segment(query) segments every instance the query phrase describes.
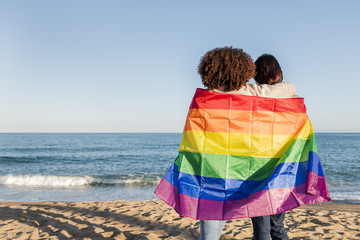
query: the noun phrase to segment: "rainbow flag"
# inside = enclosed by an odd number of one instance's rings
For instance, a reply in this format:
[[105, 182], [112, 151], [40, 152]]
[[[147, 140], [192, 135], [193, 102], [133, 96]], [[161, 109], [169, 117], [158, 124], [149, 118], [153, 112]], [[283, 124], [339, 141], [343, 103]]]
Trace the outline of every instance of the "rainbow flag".
[[183, 217], [205, 220], [226, 220], [277, 214], [304, 205], [328, 201], [330, 197], [317, 150], [313, 128], [306, 113], [306, 109], [303, 98], [293, 98], [281, 99], [247, 96], [213, 92], [202, 89], [197, 89], [189, 110], [181, 142], [178, 156], [155, 190], [155, 194], [162, 200], [173, 208]]

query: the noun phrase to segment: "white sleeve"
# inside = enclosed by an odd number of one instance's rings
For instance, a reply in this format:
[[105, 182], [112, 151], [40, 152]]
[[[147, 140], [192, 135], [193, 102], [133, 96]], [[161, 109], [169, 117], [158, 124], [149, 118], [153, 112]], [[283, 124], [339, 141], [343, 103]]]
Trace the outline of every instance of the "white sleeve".
[[[296, 87], [294, 84], [287, 82], [283, 82], [281, 83], [277, 83], [272, 85], [264, 84], [259, 85], [257, 84], [247, 83], [245, 92], [250, 92], [252, 96], [256, 96], [274, 98], [290, 98], [296, 95]], [[250, 95], [248, 94], [243, 94], [246, 95]]]

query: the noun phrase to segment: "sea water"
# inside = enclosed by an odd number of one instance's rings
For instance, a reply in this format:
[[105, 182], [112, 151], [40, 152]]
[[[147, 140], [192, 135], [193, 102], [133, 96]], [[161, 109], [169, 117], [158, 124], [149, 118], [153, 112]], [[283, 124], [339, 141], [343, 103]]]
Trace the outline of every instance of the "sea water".
[[[0, 201], [100, 201], [123, 200], [158, 200], [153, 193], [157, 185], [176, 157], [181, 139], [181, 133], [57, 133], [1, 133], [0, 138]], [[319, 152], [332, 199], [360, 203], [360, 149], [360, 134], [342, 134], [320, 133], [316, 135]]]

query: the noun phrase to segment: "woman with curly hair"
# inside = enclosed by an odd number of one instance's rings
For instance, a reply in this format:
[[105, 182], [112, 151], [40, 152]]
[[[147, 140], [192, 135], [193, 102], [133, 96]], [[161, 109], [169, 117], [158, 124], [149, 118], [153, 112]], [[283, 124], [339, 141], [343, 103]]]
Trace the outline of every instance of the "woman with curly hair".
[[[202, 79], [203, 84], [210, 90], [217, 92], [275, 98], [289, 98], [295, 95], [296, 87], [291, 83], [282, 83], [282, 74], [280, 66], [274, 57], [270, 55], [264, 55], [259, 58], [255, 65], [250, 56], [241, 49], [229, 47], [212, 49], [204, 55], [201, 60], [198, 68], [198, 72]], [[201, 240], [219, 240], [226, 221], [212, 220], [200, 220], [200, 228]], [[254, 239], [268, 239], [260, 237], [270, 233], [270, 216], [252, 218], [254, 229]], [[271, 224], [277, 223], [276, 226], [272, 226], [272, 234], [280, 233], [285, 237], [280, 239], [287, 239], [286, 232], [282, 222], [284, 218], [284, 213], [279, 214], [271, 217]], [[253, 76], [258, 84], [248, 83]]]

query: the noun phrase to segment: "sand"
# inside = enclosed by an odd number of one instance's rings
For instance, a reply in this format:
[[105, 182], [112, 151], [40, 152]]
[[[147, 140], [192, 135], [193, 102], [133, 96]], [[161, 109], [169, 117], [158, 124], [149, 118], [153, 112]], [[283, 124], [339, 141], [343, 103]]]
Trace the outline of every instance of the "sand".
[[[160, 201], [113, 201], [109, 202], [81, 202], [77, 203], [63, 202], [0, 202], [0, 239], [199, 239], [199, 222], [188, 218], [180, 218], [174, 210]], [[360, 239], [360, 205], [352, 204], [329, 203], [319, 204], [298, 208], [288, 212], [285, 221], [290, 239]], [[222, 239], [252, 239], [252, 227], [250, 219], [228, 221], [223, 232]]]

